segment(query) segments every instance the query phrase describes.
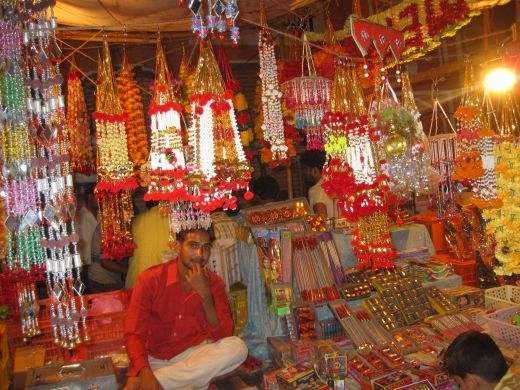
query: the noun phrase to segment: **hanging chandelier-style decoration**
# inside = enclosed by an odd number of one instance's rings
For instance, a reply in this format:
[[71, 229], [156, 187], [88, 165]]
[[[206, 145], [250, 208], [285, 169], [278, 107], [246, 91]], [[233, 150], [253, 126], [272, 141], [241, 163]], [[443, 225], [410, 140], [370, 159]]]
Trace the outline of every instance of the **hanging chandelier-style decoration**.
[[284, 90], [285, 102], [286, 106], [294, 111], [295, 119], [295, 127], [298, 129], [304, 129], [308, 131], [308, 144], [307, 148], [319, 149], [323, 149], [323, 131], [321, 127], [321, 121], [329, 103], [331, 87], [331, 81], [326, 78], [317, 76], [309, 43], [305, 32], [302, 38], [303, 39], [302, 62], [301, 76], [291, 79], [283, 84]]
[[91, 139], [90, 128], [90, 122], [82, 85], [81, 80], [81, 75], [75, 66], [75, 62], [73, 59], [72, 64], [72, 68], [67, 77], [67, 123], [69, 131], [71, 162], [71, 168], [73, 171], [88, 175], [95, 172], [95, 164]]
[[123, 55], [122, 67], [117, 79], [117, 88], [122, 108], [126, 114], [125, 121], [125, 128], [127, 136], [127, 142], [128, 156], [134, 167], [134, 176], [138, 177], [141, 168], [147, 161], [149, 152], [148, 135], [145, 120], [142, 98], [132, 65], [130, 64], [125, 49]]
[[135, 246], [131, 236], [131, 220], [133, 216], [133, 207], [131, 197], [131, 191], [139, 186], [133, 175], [133, 165], [128, 156], [127, 145], [127, 137], [125, 129], [125, 115], [115, 89], [113, 71], [108, 42], [104, 38], [102, 57], [99, 61], [98, 72], [98, 82], [96, 96], [96, 111], [93, 115], [96, 122], [97, 156], [97, 184], [95, 190], [95, 195], [98, 201], [102, 241], [101, 247], [104, 259], [120, 260], [132, 255]]
[[509, 136], [516, 137], [520, 136], [520, 114], [516, 98], [512, 91], [505, 94], [500, 114], [499, 133], [500, 137], [507, 137]]
[[237, 198], [231, 192], [248, 188], [248, 183], [251, 177], [250, 168], [242, 147], [232, 102], [233, 91], [224, 89], [224, 83], [214, 54], [210, 42], [201, 42], [199, 61], [195, 73], [191, 89], [193, 93], [190, 99], [193, 116], [191, 125], [188, 130], [189, 160], [187, 165], [191, 187], [191, 200], [195, 209], [208, 213], [218, 208], [233, 209], [237, 208]]
[[188, 177], [188, 171], [186, 167], [185, 149], [181, 124], [182, 107], [177, 101], [175, 94], [173, 81], [168, 68], [165, 54], [160, 40], [158, 40], [157, 47], [156, 77], [153, 87], [153, 93], [149, 111], [151, 122], [151, 149], [148, 164], [148, 192], [145, 196], [145, 200], [155, 200], [160, 201], [160, 208], [163, 214], [170, 217], [170, 231], [174, 234], [186, 229], [209, 226], [211, 222], [208, 214], [194, 209], [191, 199], [192, 189]]
[[202, 40], [218, 38], [222, 40], [226, 31], [229, 30], [232, 45], [236, 46], [240, 37], [239, 27], [234, 24], [239, 13], [238, 5], [236, 0], [179, 0], [179, 6], [190, 9], [193, 15], [191, 28], [198, 38]]
[[377, 125], [380, 132], [382, 148], [382, 153], [385, 159], [385, 163], [382, 168], [390, 179], [389, 184], [391, 193], [398, 205], [409, 197], [412, 192], [421, 193], [427, 191], [429, 183], [428, 178], [429, 154], [427, 150], [427, 141], [420, 120], [420, 115], [415, 103], [407, 72], [402, 72], [402, 103], [397, 101], [391, 86], [385, 78], [382, 84], [382, 92], [380, 110], [377, 116]]
[[259, 76], [261, 83], [261, 105], [263, 122], [261, 127], [263, 132], [263, 140], [269, 143], [273, 161], [280, 162], [287, 159], [288, 147], [285, 142], [283, 118], [281, 104], [282, 94], [279, 87], [278, 78], [278, 69], [275, 55], [274, 42], [266, 24], [265, 10], [262, 3], [260, 14], [261, 27], [259, 31], [259, 43], [258, 41], [260, 69]]

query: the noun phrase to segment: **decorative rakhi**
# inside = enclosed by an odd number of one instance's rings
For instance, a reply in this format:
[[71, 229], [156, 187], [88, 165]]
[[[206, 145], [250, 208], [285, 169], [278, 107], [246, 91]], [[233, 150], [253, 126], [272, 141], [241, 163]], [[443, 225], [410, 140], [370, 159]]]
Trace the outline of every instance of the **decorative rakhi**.
[[258, 41], [260, 69], [259, 75], [261, 82], [261, 102], [263, 122], [262, 127], [263, 135], [263, 139], [270, 144], [270, 149], [273, 161], [283, 161], [287, 159], [287, 154], [288, 148], [285, 143], [283, 117], [281, 105], [282, 94], [279, 88], [278, 79], [278, 73], [273, 40], [265, 22], [265, 10], [261, 9], [261, 18], [264, 22], [259, 31], [259, 43]]
[[127, 136], [127, 142], [128, 156], [134, 167], [134, 175], [138, 176], [141, 166], [145, 164], [148, 159], [149, 149], [147, 128], [146, 127], [142, 99], [139, 87], [132, 67], [129, 63], [125, 50], [123, 54], [122, 68], [117, 78], [117, 83], [120, 102], [123, 110], [126, 114], [125, 128]]
[[91, 139], [90, 128], [90, 122], [79, 71], [73, 69], [68, 73], [67, 84], [67, 126], [69, 131], [71, 162], [71, 169], [75, 172], [83, 173], [87, 175], [91, 173], [95, 172], [95, 164]]
[[189, 8], [193, 14], [192, 23], [191, 28], [198, 38], [204, 40], [208, 38], [215, 39], [218, 33], [219, 39], [224, 39], [224, 34], [229, 28], [230, 34], [230, 38], [233, 46], [236, 46], [240, 37], [239, 28], [235, 25], [235, 21], [239, 13], [237, 0], [207, 0], [204, 8], [204, 0], [179, 0], [179, 6]]
[[130, 191], [138, 187], [136, 179], [132, 177], [133, 165], [128, 157], [127, 146], [127, 137], [125, 129], [125, 117], [118, 97], [115, 91], [112, 66], [108, 43], [106, 38], [103, 43], [103, 56], [99, 64], [96, 111], [93, 115], [96, 121], [97, 157], [97, 172], [98, 180], [95, 190], [95, 195], [98, 200], [102, 241], [103, 257], [108, 260], [120, 260], [132, 255], [135, 246], [131, 236], [131, 220], [133, 216], [133, 208]]
[[[188, 145], [190, 157], [187, 166], [189, 171], [188, 178], [190, 185], [190, 198], [194, 209], [207, 213], [221, 207], [225, 209], [235, 209], [237, 205], [237, 198], [231, 192], [243, 189], [247, 189], [251, 174], [249, 166], [242, 147], [232, 103], [232, 91], [226, 90], [213, 51], [209, 42], [202, 42], [200, 55], [192, 87], [193, 94], [190, 99], [193, 116], [191, 125], [188, 131]], [[245, 196], [250, 195], [249, 190]]]

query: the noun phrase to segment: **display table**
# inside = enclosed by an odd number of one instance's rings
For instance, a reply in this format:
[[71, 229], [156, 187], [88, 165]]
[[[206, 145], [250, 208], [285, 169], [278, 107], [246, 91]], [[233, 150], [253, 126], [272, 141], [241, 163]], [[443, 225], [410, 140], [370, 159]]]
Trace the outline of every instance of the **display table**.
[[[411, 224], [391, 228], [391, 233], [392, 241], [398, 253], [399, 252], [404, 252], [411, 249], [423, 248], [427, 248], [430, 256], [435, 255], [436, 251], [427, 229], [423, 224]], [[342, 265], [345, 269], [357, 266], [357, 259], [352, 249], [351, 241], [352, 237], [351, 235], [342, 233], [333, 233], [334, 241], [341, 259]]]

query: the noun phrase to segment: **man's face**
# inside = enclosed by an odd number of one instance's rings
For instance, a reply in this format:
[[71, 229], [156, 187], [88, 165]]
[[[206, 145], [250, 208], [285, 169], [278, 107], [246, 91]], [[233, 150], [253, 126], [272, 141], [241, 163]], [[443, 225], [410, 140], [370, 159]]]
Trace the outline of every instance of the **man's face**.
[[181, 244], [179, 250], [179, 258], [182, 263], [187, 269], [192, 270], [193, 264], [197, 263], [204, 267], [207, 263], [209, 259], [211, 250], [211, 242], [209, 233], [204, 231], [193, 231], [187, 233], [184, 240]]
[[316, 180], [315, 176], [314, 169], [310, 167], [304, 165], [303, 167], [302, 165], [302, 172], [304, 179], [307, 183], [314, 184], [318, 181]]

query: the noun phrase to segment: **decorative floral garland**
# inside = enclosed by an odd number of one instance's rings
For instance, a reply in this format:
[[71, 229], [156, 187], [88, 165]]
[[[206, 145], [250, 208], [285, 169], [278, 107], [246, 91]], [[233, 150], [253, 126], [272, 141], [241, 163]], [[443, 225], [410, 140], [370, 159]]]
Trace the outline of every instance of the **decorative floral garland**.
[[128, 156], [134, 167], [134, 174], [137, 178], [141, 166], [147, 162], [149, 151], [148, 135], [146, 127], [141, 94], [131, 65], [130, 65], [125, 51], [123, 55], [123, 65], [117, 79], [119, 97], [123, 111], [127, 114], [125, 124], [125, 129], [127, 136], [127, 144]]
[[90, 123], [79, 71], [71, 71], [68, 76], [67, 95], [67, 122], [69, 131], [71, 162], [71, 170], [89, 175], [88, 174], [95, 172], [95, 164], [90, 132]]
[[[481, 14], [482, 10], [498, 4], [493, 0], [482, 1], [478, 0], [403, 0], [394, 6], [374, 15], [370, 15], [367, 19], [375, 23], [394, 28], [404, 32], [405, 38], [405, 49], [400, 59], [401, 63], [412, 61], [423, 56], [440, 45], [442, 39], [453, 36], [463, 27], [470, 23], [473, 18]], [[341, 40], [350, 37], [350, 30], [349, 19], [346, 19], [343, 29], [335, 32], [336, 39]], [[309, 41], [324, 41], [324, 34], [309, 33]]]
[[496, 243], [495, 256], [500, 264], [494, 267], [495, 274], [504, 275], [520, 274], [520, 243], [517, 238], [520, 225], [520, 203], [519, 199], [520, 189], [520, 163], [518, 159], [520, 148], [517, 144], [507, 141], [503, 141], [495, 146], [495, 158], [496, 164], [495, 168], [497, 189], [497, 195], [502, 201], [502, 205], [497, 208], [483, 210], [482, 215], [487, 222], [486, 227], [487, 232], [494, 235]]

